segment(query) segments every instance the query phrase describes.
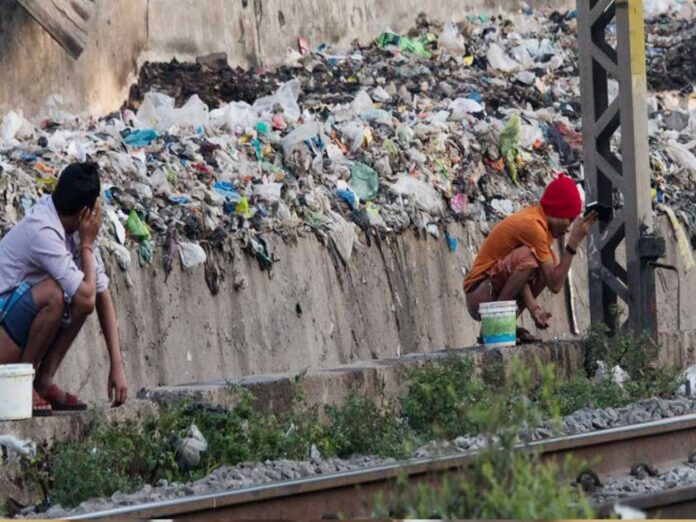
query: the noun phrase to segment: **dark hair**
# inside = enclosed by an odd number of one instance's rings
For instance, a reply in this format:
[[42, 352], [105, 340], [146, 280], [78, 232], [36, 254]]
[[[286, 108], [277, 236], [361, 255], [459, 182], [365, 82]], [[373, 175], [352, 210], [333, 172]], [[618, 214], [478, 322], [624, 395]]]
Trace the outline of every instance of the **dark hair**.
[[77, 214], [85, 207], [93, 208], [100, 193], [100, 184], [98, 166], [95, 162], [86, 162], [84, 163], [73, 163], [69, 165], [62, 171], [55, 190], [52, 195], [52, 199], [58, 213], [65, 216], [73, 216]]

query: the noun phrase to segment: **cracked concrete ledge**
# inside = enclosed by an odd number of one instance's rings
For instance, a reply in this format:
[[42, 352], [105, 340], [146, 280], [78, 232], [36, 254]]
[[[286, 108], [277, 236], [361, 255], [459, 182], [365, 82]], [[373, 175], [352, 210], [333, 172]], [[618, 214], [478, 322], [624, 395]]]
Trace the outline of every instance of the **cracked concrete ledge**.
[[[81, 437], [90, 423], [97, 418], [102, 422], [120, 422], [130, 419], [140, 419], [158, 411], [158, 404], [172, 404], [183, 399], [189, 399], [207, 404], [229, 408], [239, 399], [232, 386], [238, 385], [252, 392], [256, 398], [256, 408], [267, 408], [275, 413], [283, 412], [287, 408], [296, 374], [278, 373], [173, 386], [145, 388], [140, 391], [137, 399], [130, 399], [125, 406], [114, 409], [103, 403], [82, 412], [70, 413], [56, 413], [53, 417], [35, 418], [19, 421], [0, 421], [0, 434], [9, 434], [21, 439], [31, 439], [40, 444]], [[395, 396], [402, 390], [398, 379], [406, 369], [417, 367], [445, 356], [447, 351], [426, 354], [412, 354], [399, 358], [356, 362], [352, 364], [308, 372], [299, 380], [309, 404], [338, 404], [352, 390], [371, 394], [383, 382], [387, 396]], [[471, 356], [480, 368], [497, 362], [502, 363], [505, 372], [510, 373], [512, 359], [517, 355], [535, 373], [536, 359], [544, 363], [554, 363], [560, 376], [568, 376], [582, 367], [584, 359], [583, 344], [579, 341], [563, 341], [488, 350], [478, 347], [452, 350], [456, 353]]]
[[[309, 372], [297, 380], [309, 404], [338, 404], [353, 390], [371, 395], [382, 385], [387, 396], [397, 396], [402, 389], [400, 378], [404, 371], [436, 360], [446, 355], [445, 351], [423, 354], [411, 354], [398, 358], [357, 362], [352, 364]], [[233, 407], [239, 399], [234, 387], [240, 386], [252, 392], [258, 408], [267, 408], [275, 413], [280, 413], [288, 409], [297, 374], [277, 373], [239, 378], [143, 389], [138, 394], [138, 398], [151, 400], [160, 404], [172, 404], [184, 399], [227, 408]], [[512, 359], [517, 355], [532, 372], [533, 378], [536, 378], [536, 360], [546, 363], [554, 363], [560, 376], [568, 377], [582, 367], [584, 360], [583, 344], [579, 341], [563, 341], [496, 349], [486, 349], [480, 347], [452, 350], [460, 355], [470, 355], [480, 369], [495, 363], [501, 363], [506, 374], [510, 373]]]

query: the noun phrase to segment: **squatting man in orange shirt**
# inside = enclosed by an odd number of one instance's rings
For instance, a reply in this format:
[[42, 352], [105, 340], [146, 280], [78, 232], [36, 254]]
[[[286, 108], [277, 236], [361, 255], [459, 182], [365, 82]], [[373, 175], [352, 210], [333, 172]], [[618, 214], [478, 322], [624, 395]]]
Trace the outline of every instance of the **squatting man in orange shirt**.
[[[547, 286], [554, 294], [562, 289], [578, 247], [598, 218], [596, 213], [592, 212], [580, 219], [575, 219], [580, 215], [582, 206], [581, 198], [576, 185], [568, 176], [560, 175], [548, 185], [538, 205], [525, 208], [503, 220], [495, 226], [483, 243], [471, 269], [464, 280], [464, 288], [469, 315], [480, 321], [479, 305], [486, 302], [515, 300], [518, 305], [518, 315], [528, 309], [538, 329], [548, 329], [551, 313], [542, 309], [536, 299]], [[560, 264], [551, 247], [553, 239], [562, 238], [569, 232]], [[518, 342], [530, 342], [535, 340], [525, 328], [517, 327]]]

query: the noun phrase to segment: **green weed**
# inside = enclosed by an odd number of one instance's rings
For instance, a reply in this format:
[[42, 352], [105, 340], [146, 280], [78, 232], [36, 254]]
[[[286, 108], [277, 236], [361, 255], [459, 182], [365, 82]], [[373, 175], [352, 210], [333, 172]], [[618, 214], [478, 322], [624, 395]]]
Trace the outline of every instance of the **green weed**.
[[326, 411], [329, 421], [326, 431], [326, 440], [333, 453], [342, 458], [357, 454], [371, 454], [389, 457], [406, 457], [413, 448], [413, 436], [409, 428], [398, 416], [398, 408], [396, 402], [387, 400], [382, 391], [377, 394], [377, 401], [354, 392], [349, 394], [341, 406], [327, 406]]
[[[89, 498], [110, 495], [115, 491], [132, 491], [147, 483], [153, 484], [162, 479], [179, 482], [197, 480], [219, 466], [284, 458], [300, 460], [307, 459], [314, 444], [324, 457], [369, 454], [388, 457], [405, 457], [424, 441], [480, 433], [488, 438], [490, 447], [504, 450], [487, 456], [488, 465], [476, 469], [479, 475], [465, 483], [492, 507], [487, 511], [465, 498], [455, 483], [450, 488], [461, 508], [447, 513], [497, 514], [502, 517], [523, 511], [506, 511], [501, 507], [506, 489], [522, 504], [526, 494], [545, 499], [535, 488], [555, 479], [562, 469], [542, 468], [531, 456], [520, 461], [506, 449], [519, 443], [536, 426], [559, 420], [560, 416], [584, 407], [616, 407], [646, 396], [673, 394], [678, 384], [677, 371], [654, 364], [658, 351], [642, 337], [618, 337], [611, 340], [602, 328], [591, 330], [588, 335], [589, 368], [595, 368], [598, 360], [623, 366], [632, 378], [623, 387], [608, 381], [595, 386], [590, 374], [578, 375], [566, 382], [558, 380], [553, 365], [537, 365], [534, 381], [531, 370], [515, 358], [506, 378], [500, 365], [492, 365], [479, 372], [471, 359], [451, 353], [440, 360], [404, 372], [405, 392], [397, 399], [386, 398], [383, 386], [371, 398], [354, 390], [340, 405], [326, 407], [323, 422], [319, 405], [310, 405], [302, 391], [302, 374], [295, 381], [289, 410], [280, 416], [254, 407], [254, 397], [246, 390], [234, 388], [238, 401], [230, 411], [189, 402], [161, 409], [160, 413], [135, 422], [101, 425], [95, 420], [81, 441], [64, 441], [24, 462], [27, 481], [65, 507], [74, 506]], [[209, 442], [197, 469], [182, 472], [177, 463], [177, 442], [194, 423]], [[516, 480], [526, 473], [538, 477], [540, 484], [532, 483], [527, 490]], [[550, 517], [563, 512], [550, 509], [540, 512]], [[410, 506], [419, 514], [428, 509]], [[495, 460], [502, 454], [509, 464]], [[560, 491], [561, 499], [573, 492]], [[430, 507], [427, 498], [422, 498], [423, 506]], [[515, 472], [511, 475], [505, 471], [507, 465]], [[486, 484], [485, 492], [475, 485]]]
[[[474, 465], [460, 472], [457, 478], [437, 482], [435, 487], [423, 485], [412, 487], [402, 480], [398, 483], [395, 494], [389, 502], [380, 501], [374, 515], [379, 518], [438, 518], [453, 519], [520, 518], [535, 519], [592, 518], [593, 512], [582, 493], [570, 485], [570, 480], [581, 468], [582, 464], [568, 460], [561, 465], [542, 463], [534, 451], [518, 449], [520, 432], [551, 414], [557, 418], [559, 409], [553, 400], [555, 381], [552, 367], [539, 367], [541, 383], [534, 387], [531, 383], [531, 372], [517, 360], [513, 365], [510, 377], [495, 394], [489, 394], [485, 408], [476, 408], [474, 423], [488, 438], [488, 446], [478, 454]], [[538, 400], [529, 400], [534, 395]]]
[[406, 392], [400, 399], [402, 413], [412, 429], [427, 438], [453, 438], [462, 434], [472, 432], [477, 429], [474, 409], [480, 405], [485, 405], [490, 391], [483, 380], [477, 373], [475, 364], [471, 358], [449, 353], [443, 360], [407, 370], [402, 379], [409, 385]]

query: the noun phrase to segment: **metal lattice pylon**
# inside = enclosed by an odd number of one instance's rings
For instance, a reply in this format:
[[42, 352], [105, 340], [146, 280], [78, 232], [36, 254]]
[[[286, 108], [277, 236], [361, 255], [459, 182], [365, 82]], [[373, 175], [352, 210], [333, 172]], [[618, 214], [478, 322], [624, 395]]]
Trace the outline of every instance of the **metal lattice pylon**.
[[[646, 95], [646, 71], [643, 8], [643, 0], [577, 0], [578, 44], [580, 60], [584, 156], [587, 201], [595, 200], [612, 207], [617, 197], [622, 203], [611, 221], [598, 225], [588, 238], [588, 252], [591, 319], [593, 323], [601, 321], [612, 325], [612, 307], [620, 298], [629, 308], [628, 326], [635, 331], [648, 330], [656, 337], [655, 288], [653, 267], [649, 264], [661, 256], [659, 240], [651, 234], [652, 226]], [[619, 94], [610, 101], [609, 79], [618, 80]], [[611, 138], [619, 129], [621, 133], [620, 150], [612, 150]], [[625, 245], [625, 266], [617, 260], [620, 245]]]

